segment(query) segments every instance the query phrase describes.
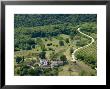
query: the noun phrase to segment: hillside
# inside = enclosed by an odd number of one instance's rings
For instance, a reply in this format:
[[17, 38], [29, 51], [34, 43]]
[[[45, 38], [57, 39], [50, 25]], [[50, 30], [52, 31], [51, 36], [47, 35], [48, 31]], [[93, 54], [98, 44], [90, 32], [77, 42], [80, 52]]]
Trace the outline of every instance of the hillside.
[[[96, 55], [97, 47], [97, 22], [96, 24], [97, 19], [97, 15], [95, 14], [45, 14], [15, 14], [14, 19], [14, 74], [18, 76], [93, 76], [97, 75], [97, 73], [95, 69], [97, 66], [97, 53]], [[78, 31], [76, 30], [80, 27], [82, 33], [86, 34], [92, 37], [96, 41], [87, 47], [77, 51], [75, 54], [77, 62], [72, 62], [72, 54], [77, 48], [82, 47], [91, 43], [91, 39], [89, 37], [85, 36]]]

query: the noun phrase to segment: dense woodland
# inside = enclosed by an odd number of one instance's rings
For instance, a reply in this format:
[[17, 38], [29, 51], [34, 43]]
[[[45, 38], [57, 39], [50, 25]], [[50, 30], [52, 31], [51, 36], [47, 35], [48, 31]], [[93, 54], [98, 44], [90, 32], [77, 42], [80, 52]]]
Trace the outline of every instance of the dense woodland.
[[[56, 61], [55, 58], [59, 58], [60, 61], [64, 61], [63, 66], [65, 65], [69, 65], [69, 61], [68, 59], [71, 55], [75, 48], [81, 47], [85, 45], [86, 45], [91, 42], [91, 39], [88, 39], [88, 38], [81, 35], [77, 30], [78, 26], [79, 27], [83, 30], [81, 31], [93, 37], [95, 40], [94, 44], [87, 48], [83, 49], [80, 51], [76, 53], [76, 56], [78, 61], [82, 61], [92, 68], [93, 69], [95, 69], [97, 66], [96, 46], [97, 36], [97, 26], [96, 28], [97, 22], [96, 24], [97, 19], [97, 15], [95, 14], [73, 14], [75, 15], [69, 14], [23, 14], [15, 14], [14, 19], [14, 30], [15, 28], [14, 37], [14, 41], [15, 61], [15, 75], [35, 75], [33, 76], [42, 75], [48, 75], [46, 76], [55, 75], [59, 75], [59, 71], [61, 71], [61, 69], [59, 70], [60, 67], [51, 68], [45, 69], [46, 68], [42, 68], [38, 65], [39, 63], [38, 59], [44, 59], [48, 60], [48, 58], [50, 59], [48, 63], [49, 66], [51, 64], [49, 64], [51, 60]], [[84, 70], [80, 70], [79, 73], [79, 75], [87, 75], [87, 74]], [[69, 49], [69, 56], [64, 54], [67, 49], [68, 47]], [[97, 75], [94, 73], [90, 74], [88, 75]], [[57, 50], [61, 48], [62, 52]], [[28, 53], [25, 52], [27, 51]]]
[[14, 23], [15, 27], [34, 27], [39, 26], [50, 25], [54, 25], [67, 23], [71, 23], [76, 25], [81, 23], [84, 22], [96, 22], [96, 19], [97, 15], [95, 14], [73, 14], [75, 15], [67, 14], [36, 14], [38, 15], [34, 14], [24, 14], [26, 15], [22, 14], [15, 14], [15, 16]]

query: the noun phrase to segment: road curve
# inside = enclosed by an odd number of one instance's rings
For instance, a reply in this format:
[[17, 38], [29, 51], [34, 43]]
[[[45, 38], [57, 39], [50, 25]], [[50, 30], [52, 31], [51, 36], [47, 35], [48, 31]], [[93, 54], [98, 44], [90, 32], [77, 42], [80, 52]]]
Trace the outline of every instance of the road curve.
[[78, 28], [77, 31], [83, 35], [91, 39], [91, 43], [88, 44], [84, 46], [78, 48], [74, 50], [74, 52], [72, 54], [72, 61], [75, 62], [76, 62], [76, 60], [75, 53], [79, 50], [86, 47], [90, 46], [94, 41], [94, 39], [90, 36], [80, 31], [80, 28]]

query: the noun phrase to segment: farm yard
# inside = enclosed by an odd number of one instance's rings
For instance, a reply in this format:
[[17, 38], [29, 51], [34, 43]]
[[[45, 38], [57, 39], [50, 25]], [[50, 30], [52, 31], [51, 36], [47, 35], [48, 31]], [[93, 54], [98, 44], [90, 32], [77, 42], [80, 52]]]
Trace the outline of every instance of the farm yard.
[[[14, 48], [14, 75], [17, 76], [96, 76], [97, 74], [97, 69], [96, 71], [97, 65], [97, 46], [96, 48], [97, 42], [97, 31], [96, 16], [95, 14], [89, 15], [91, 14], [87, 14], [79, 15], [81, 14], [71, 15], [63, 15], [57, 14], [49, 15], [48, 14], [42, 15], [33, 15], [31, 14], [27, 15], [15, 14], [15, 24], [14, 43], [15, 41]], [[94, 41], [93, 43], [91, 38], [93, 37]], [[78, 28], [81, 28], [79, 33]], [[87, 37], [87, 35], [89, 36], [91, 37]], [[72, 57], [74, 54], [74, 58]], [[74, 51], [77, 50], [76, 52]]]

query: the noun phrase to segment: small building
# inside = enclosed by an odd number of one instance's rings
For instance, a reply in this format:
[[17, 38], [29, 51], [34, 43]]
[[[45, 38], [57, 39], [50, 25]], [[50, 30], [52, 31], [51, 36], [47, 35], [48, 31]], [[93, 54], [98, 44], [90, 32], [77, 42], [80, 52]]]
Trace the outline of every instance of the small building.
[[45, 59], [40, 59], [40, 64], [43, 65], [48, 65], [48, 61]]
[[61, 66], [64, 64], [63, 61], [51, 61], [51, 68]]

